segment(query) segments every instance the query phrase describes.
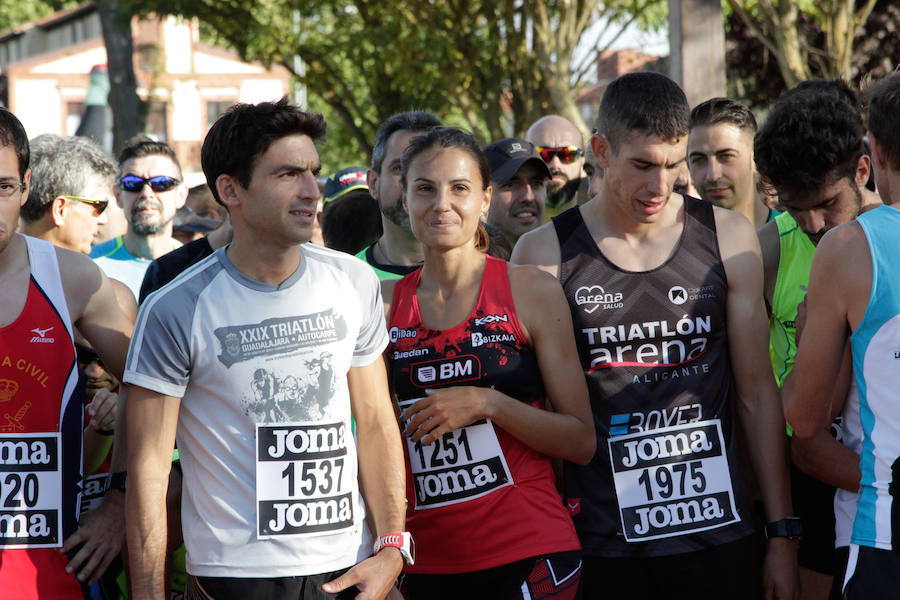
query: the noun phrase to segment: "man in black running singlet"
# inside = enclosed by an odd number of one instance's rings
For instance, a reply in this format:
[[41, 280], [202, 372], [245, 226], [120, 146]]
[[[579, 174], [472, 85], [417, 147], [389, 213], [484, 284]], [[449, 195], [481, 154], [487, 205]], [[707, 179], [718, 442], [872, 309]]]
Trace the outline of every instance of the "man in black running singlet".
[[[579, 354], [588, 382], [597, 431], [597, 454], [588, 466], [565, 464], [565, 499], [581, 539], [585, 559], [584, 597], [654, 598], [796, 598], [797, 588], [795, 523], [791, 516], [782, 412], [768, 357], [760, 252], [753, 227], [739, 215], [673, 191], [675, 180], [684, 166], [690, 110], [683, 91], [670, 79], [655, 73], [631, 73], [612, 82], [603, 96], [591, 147], [604, 174], [599, 194], [586, 204], [559, 215], [552, 222], [520, 238], [511, 261], [537, 265], [559, 277], [570, 304]], [[759, 527], [751, 513], [736, 445], [736, 424], [740, 424], [770, 524], [764, 559]]]

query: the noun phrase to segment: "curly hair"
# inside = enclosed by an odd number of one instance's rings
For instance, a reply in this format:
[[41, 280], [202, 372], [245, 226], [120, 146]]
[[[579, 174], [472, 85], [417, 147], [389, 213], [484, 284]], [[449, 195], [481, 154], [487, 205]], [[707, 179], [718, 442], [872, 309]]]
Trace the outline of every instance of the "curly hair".
[[784, 94], [773, 106], [766, 121], [756, 134], [754, 141], [754, 151], [757, 167], [765, 183], [772, 185], [781, 194], [805, 194], [846, 177], [852, 181], [859, 158], [865, 153], [864, 138], [865, 131], [855, 95], [842, 81], [827, 82], [822, 80], [800, 86]]

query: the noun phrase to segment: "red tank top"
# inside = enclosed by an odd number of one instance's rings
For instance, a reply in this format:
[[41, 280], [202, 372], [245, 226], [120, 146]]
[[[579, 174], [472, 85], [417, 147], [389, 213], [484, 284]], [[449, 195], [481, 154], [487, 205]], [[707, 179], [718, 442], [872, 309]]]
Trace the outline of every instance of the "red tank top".
[[54, 248], [47, 242], [26, 238], [31, 269], [25, 308], [12, 324], [0, 329], [0, 588], [4, 597], [28, 600], [40, 598], [83, 599], [79, 582], [64, 570], [68, 560], [58, 551], [63, 539], [74, 531], [77, 521], [78, 492], [81, 475], [82, 403], [70, 320], [62, 289]]
[[[415, 539], [417, 554], [415, 565], [407, 568], [407, 572], [441, 574], [482, 570], [549, 553], [581, 549], [573, 525], [556, 490], [549, 457], [535, 451], [487, 420], [445, 434], [439, 442], [426, 447], [406, 440], [407, 524]], [[430, 330], [422, 324], [416, 295], [421, 269], [400, 280], [395, 287], [391, 309], [389, 354], [393, 389], [402, 407], [425, 395], [425, 390], [460, 385], [491, 387], [534, 406], [544, 407], [545, 393], [534, 349], [527, 343], [515, 313], [506, 262], [488, 256], [476, 304], [471, 314], [461, 324], [446, 330]]]

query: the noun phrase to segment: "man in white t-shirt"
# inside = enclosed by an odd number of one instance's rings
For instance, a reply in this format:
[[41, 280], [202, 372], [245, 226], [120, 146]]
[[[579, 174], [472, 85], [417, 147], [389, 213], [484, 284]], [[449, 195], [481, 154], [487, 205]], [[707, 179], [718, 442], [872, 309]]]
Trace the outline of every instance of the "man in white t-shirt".
[[[236, 105], [213, 125], [202, 147], [202, 165], [216, 200], [228, 209], [234, 229], [234, 242], [193, 266], [143, 301], [124, 379], [132, 385], [127, 408], [129, 431], [128, 539], [134, 599], [157, 597], [163, 588], [165, 540], [165, 493], [173, 443], [177, 439], [184, 477], [182, 518], [187, 556], [187, 598], [333, 598], [344, 589], [365, 599], [384, 598], [410, 552], [408, 535], [404, 531], [404, 480], [400, 434], [391, 406], [381, 354], [387, 343], [378, 279], [366, 264], [348, 255], [308, 244], [315, 219], [320, 165], [315, 143], [326, 133], [322, 115], [305, 112], [285, 101]], [[379, 537], [374, 547], [364, 517]]]

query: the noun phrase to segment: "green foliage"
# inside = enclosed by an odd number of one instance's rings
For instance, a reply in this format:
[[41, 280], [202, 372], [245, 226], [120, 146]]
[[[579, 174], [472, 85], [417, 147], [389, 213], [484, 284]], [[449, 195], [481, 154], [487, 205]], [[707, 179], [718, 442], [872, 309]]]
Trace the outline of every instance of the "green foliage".
[[0, 31], [15, 27], [47, 16], [60, 9], [76, 6], [79, 2], [71, 0], [0, 0]]
[[[483, 142], [511, 135], [520, 135], [538, 117], [549, 112], [575, 113], [570, 83], [572, 52], [586, 28], [600, 16], [617, 25], [635, 20], [644, 28], [659, 28], [666, 22], [664, 0], [615, 0], [601, 5], [599, 0], [544, 0], [540, 2], [513, 0], [261, 0], [125, 0], [136, 13], [154, 12], [200, 18], [203, 38], [236, 49], [243, 59], [283, 65], [307, 86], [310, 108], [324, 113], [329, 122], [329, 139], [323, 147], [326, 171], [353, 162], [367, 164], [377, 125], [393, 113], [413, 109], [429, 110], [448, 123], [470, 129]], [[294, 69], [294, 54], [303, 58], [304, 69]]]

